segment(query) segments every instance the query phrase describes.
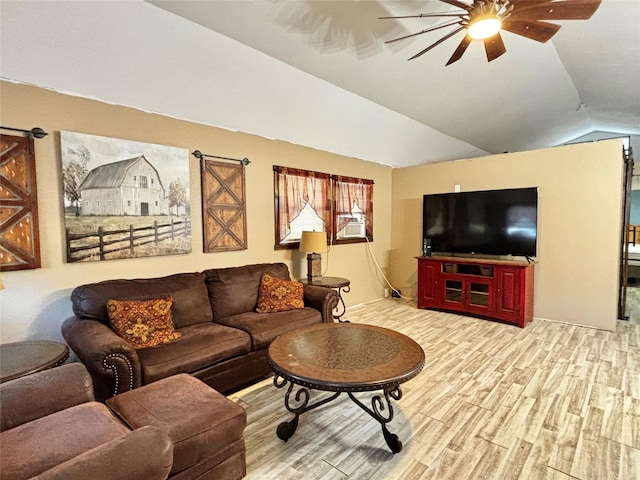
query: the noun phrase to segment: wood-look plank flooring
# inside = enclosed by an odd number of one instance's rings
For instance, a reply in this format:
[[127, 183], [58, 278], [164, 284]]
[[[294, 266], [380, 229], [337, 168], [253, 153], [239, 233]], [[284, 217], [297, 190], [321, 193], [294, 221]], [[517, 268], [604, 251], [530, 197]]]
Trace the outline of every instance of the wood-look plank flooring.
[[426, 479], [445, 480], [485, 479], [568, 480], [640, 479], [640, 317], [618, 322], [616, 333], [534, 319], [525, 329], [501, 323], [452, 314], [416, 309], [414, 304], [400, 299], [384, 299], [349, 309], [344, 318], [356, 323], [367, 323], [397, 330], [415, 339], [426, 351], [426, 366], [417, 377], [402, 385], [403, 397], [393, 404], [395, 416], [388, 428], [402, 439], [404, 450], [393, 456], [383, 438], [380, 425], [346, 396], [301, 416], [297, 431], [286, 444], [277, 438], [274, 430], [281, 421], [293, 418], [283, 405], [284, 389], [278, 391], [268, 379], [229, 397], [247, 410], [248, 422], [245, 432], [248, 480]]

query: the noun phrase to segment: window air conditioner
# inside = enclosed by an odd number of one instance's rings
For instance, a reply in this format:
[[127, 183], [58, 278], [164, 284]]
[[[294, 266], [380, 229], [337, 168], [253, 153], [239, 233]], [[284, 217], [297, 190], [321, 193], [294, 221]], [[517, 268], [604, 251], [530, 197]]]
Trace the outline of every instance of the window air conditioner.
[[339, 238], [362, 238], [366, 236], [365, 225], [364, 218], [353, 217], [349, 215], [343, 215], [345, 216], [340, 216], [342, 220], [347, 219], [347, 223], [346, 224], [341, 231], [341, 235], [339, 235]]

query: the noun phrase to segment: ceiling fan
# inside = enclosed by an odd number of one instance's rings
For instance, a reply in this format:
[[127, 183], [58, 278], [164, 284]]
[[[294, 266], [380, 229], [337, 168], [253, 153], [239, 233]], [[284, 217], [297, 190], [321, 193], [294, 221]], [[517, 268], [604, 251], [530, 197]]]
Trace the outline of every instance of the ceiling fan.
[[543, 43], [547, 42], [561, 27], [546, 20], [585, 20], [590, 18], [598, 8], [602, 0], [439, 0], [442, 2], [457, 7], [459, 11], [402, 16], [394, 16], [380, 17], [380, 19], [424, 18], [447, 18], [442, 23], [418, 32], [393, 39], [386, 42], [390, 43], [449, 27], [455, 28], [441, 38], [413, 56], [409, 60], [418, 58], [446, 40], [466, 29], [466, 34], [446, 64], [449, 65], [459, 60], [474, 39], [483, 40], [488, 62], [494, 60], [507, 51], [500, 34], [501, 29]]

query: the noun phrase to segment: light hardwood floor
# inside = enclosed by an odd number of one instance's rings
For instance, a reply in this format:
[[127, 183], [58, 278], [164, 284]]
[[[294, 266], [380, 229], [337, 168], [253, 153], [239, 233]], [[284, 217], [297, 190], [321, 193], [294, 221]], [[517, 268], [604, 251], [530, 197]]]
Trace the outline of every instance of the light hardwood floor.
[[414, 304], [399, 299], [385, 299], [349, 309], [344, 318], [353, 322], [373, 324], [397, 330], [417, 340], [426, 352], [426, 366], [417, 377], [402, 385], [403, 398], [394, 403], [395, 417], [388, 428], [402, 439], [404, 450], [393, 456], [382, 438], [380, 425], [346, 397], [302, 415], [297, 431], [286, 444], [275, 436], [276, 425], [293, 417], [283, 406], [284, 393], [267, 380], [229, 397], [247, 409], [248, 421], [246, 436], [248, 480], [421, 479], [519, 479], [534, 480], [603, 479], [640, 480], [640, 318], [618, 323], [616, 333], [538, 320], [521, 329], [510, 325], [452, 314], [416, 309]]

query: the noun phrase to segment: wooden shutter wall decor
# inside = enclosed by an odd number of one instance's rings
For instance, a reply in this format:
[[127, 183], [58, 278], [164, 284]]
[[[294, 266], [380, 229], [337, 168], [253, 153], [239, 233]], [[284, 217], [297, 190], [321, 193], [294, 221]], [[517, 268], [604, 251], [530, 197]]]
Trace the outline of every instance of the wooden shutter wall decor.
[[0, 135], [0, 271], [8, 271], [41, 268], [37, 198], [35, 158], [33, 138], [4, 135]]
[[246, 230], [245, 173], [244, 164], [234, 164], [215, 161], [202, 158], [201, 165], [203, 228], [203, 249], [205, 253], [247, 249]]

